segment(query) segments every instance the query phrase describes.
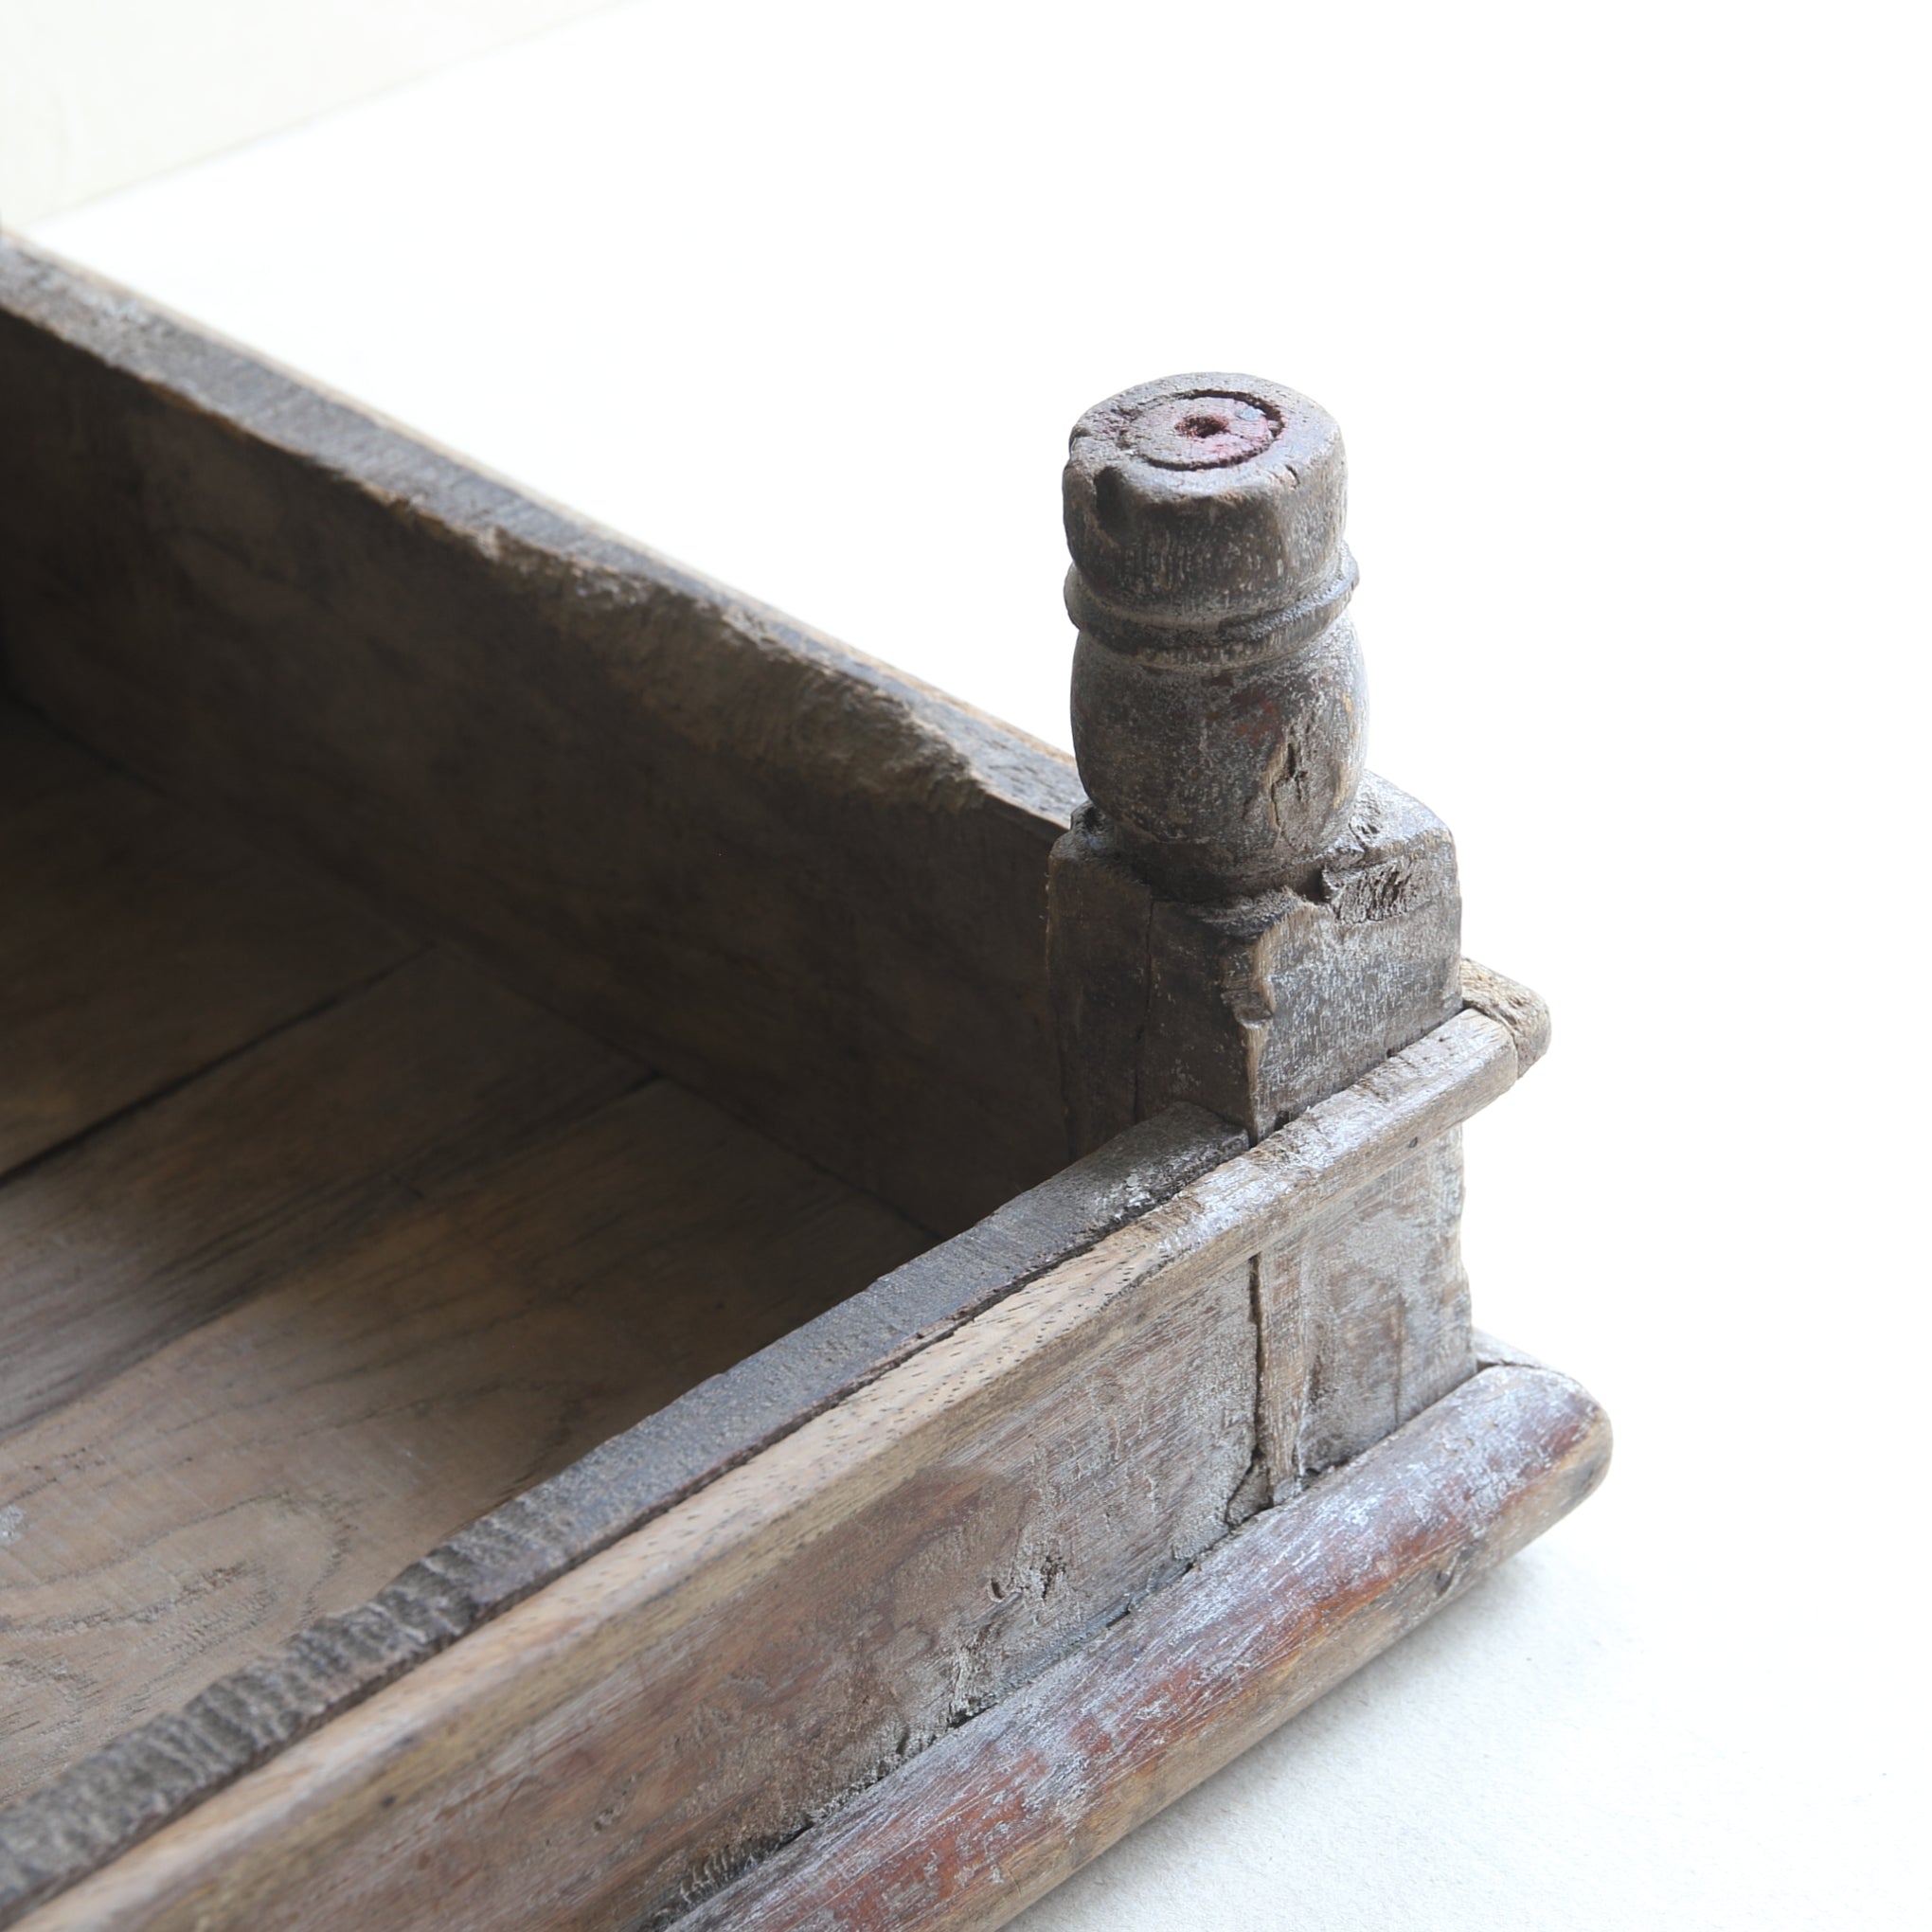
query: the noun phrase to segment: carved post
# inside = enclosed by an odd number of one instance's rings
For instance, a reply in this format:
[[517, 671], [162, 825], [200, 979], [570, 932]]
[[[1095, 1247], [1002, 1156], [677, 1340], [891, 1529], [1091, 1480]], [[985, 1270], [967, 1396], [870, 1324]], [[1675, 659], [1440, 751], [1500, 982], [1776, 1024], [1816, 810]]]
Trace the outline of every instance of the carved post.
[[[1366, 702], [1360, 653], [1347, 608], [1356, 574], [1343, 540], [1346, 463], [1336, 424], [1305, 397], [1251, 377], [1198, 374], [1142, 385], [1090, 410], [1074, 429], [1064, 480], [1069, 609], [1080, 630], [1073, 679], [1074, 742], [1090, 801], [1051, 854], [1048, 946], [1072, 1153], [1082, 1153], [1178, 1100], [1204, 1105], [1260, 1138], [1450, 1018], [1459, 1007], [1459, 899], [1450, 833], [1425, 808], [1363, 769]], [[1468, 1287], [1459, 1254], [1461, 1145], [1455, 1130], [1432, 1138], [1289, 1243], [1251, 1258], [1258, 1342], [1256, 1454], [1241, 1511], [1287, 1494], [1378, 1440], [1475, 1371]]]
[[1176, 1100], [1200, 1103], [1260, 1137], [1440, 1023], [1458, 1008], [1459, 906], [1453, 844], [1445, 827], [1417, 802], [1363, 770], [1367, 693], [1349, 603], [1356, 570], [1343, 540], [1346, 472], [1340, 431], [1320, 407], [1281, 385], [1240, 375], [1190, 375], [1146, 385], [1097, 405], [1074, 427], [1064, 478], [1068, 609], [1080, 630], [1071, 697], [1077, 761], [1090, 799], [1052, 855], [1048, 950], [1072, 1150], [1079, 1154]]

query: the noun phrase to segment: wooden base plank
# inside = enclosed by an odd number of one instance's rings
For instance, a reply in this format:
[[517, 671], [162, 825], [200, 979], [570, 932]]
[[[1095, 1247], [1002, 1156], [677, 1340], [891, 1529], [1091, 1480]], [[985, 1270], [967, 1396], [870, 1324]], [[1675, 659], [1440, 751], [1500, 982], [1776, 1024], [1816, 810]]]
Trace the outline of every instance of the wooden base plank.
[[399, 963], [420, 948], [323, 879], [261, 855], [235, 837], [112, 771], [0, 698], [0, 1174], [14, 1169]]
[[6, 1634], [0, 1662], [0, 1805], [25, 1795], [157, 1711], [171, 1709], [318, 1619], [357, 1606], [444, 1538], [905, 1258], [924, 1236], [888, 1209], [800, 1162], [669, 1082], [654, 1082], [439, 1200], [405, 1203], [349, 1243], [293, 1272], [0, 1445], [0, 1487], [16, 1527], [0, 1552]]
[[987, 1713], [970, 1722], [676, 1922], [679, 1932], [990, 1932], [1284, 1722], [1580, 1503], [1602, 1478], [1611, 1450], [1608, 1419], [1575, 1383], [1544, 1369], [1499, 1366], [1474, 1377], [1381, 1443], [1289, 1503], [1262, 1513], [1099, 1638]]
[[319, 1254], [356, 1240], [419, 1197], [437, 1193], [615, 1097], [643, 1077], [634, 1063], [521, 1001], [445, 955], [416, 958], [352, 999], [258, 1045], [160, 1100], [21, 1172], [0, 1189], [0, 1435], [25, 1426]]

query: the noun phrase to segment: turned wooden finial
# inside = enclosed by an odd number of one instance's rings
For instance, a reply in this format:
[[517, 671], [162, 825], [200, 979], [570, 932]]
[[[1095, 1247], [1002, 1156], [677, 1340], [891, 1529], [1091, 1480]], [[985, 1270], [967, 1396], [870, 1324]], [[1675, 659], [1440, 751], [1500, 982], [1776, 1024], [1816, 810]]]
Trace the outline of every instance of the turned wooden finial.
[[1064, 480], [1065, 531], [1073, 561], [1065, 597], [1079, 634], [1071, 695], [1074, 745], [1083, 785], [1125, 858], [1166, 893], [1196, 901], [1224, 901], [1301, 883], [1348, 821], [1363, 775], [1366, 695], [1359, 648], [1346, 608], [1357, 576], [1344, 541], [1346, 461], [1338, 425], [1315, 402], [1277, 384], [1239, 375], [1191, 374], [1142, 385], [1095, 406], [1074, 427]]
[[1208, 1108], [1260, 1137], [1445, 1020], [1459, 1006], [1459, 904], [1453, 841], [1440, 819], [1362, 765], [1367, 710], [1360, 653], [1347, 609], [1356, 572], [1344, 542], [1345, 460], [1338, 427], [1316, 404], [1279, 385], [1237, 375], [1187, 375], [1135, 387], [1087, 412], [1074, 428], [1064, 477], [1068, 608], [1078, 627], [1071, 712], [1078, 765], [1088, 795], [1049, 861], [1047, 953], [1071, 1149], [1078, 1154], [1178, 1100]]

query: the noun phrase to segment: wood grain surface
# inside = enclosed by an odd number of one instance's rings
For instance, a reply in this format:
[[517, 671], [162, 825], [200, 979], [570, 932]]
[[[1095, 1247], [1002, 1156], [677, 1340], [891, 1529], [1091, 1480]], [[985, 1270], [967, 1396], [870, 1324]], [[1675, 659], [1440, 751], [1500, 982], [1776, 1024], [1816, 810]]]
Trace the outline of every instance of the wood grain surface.
[[1261, 1419], [1249, 1261], [1494, 1097], [1515, 1077], [1514, 1043], [1499, 1024], [1467, 1012], [1349, 1090], [961, 1326], [273, 1760], [40, 1910], [34, 1927], [418, 1925], [632, 1924], [706, 1889], [1065, 1654], [1225, 1535], [1252, 1472]]
[[1460, 1133], [1453, 1130], [1436, 1137], [1297, 1236], [1257, 1257], [1257, 1293], [1262, 1334], [1263, 1436], [1273, 1494], [1282, 1497], [1357, 1456], [1476, 1372], [1469, 1284], [1460, 1258], [1459, 1225], [1463, 1192]]
[[[0, 1816], [0, 1924], [30, 1901], [78, 1877], [312, 1728], [687, 1495], [871, 1378], [1193, 1180], [1244, 1144], [1221, 1122], [1178, 1108], [1019, 1197], [980, 1225], [910, 1261], [694, 1387], [420, 1557], [368, 1602], [319, 1618], [287, 1643], [213, 1683], [183, 1708], [149, 1720]], [[872, 1226], [886, 1211], [812, 1172], [813, 1198], [783, 1200], [782, 1232], [807, 1244], [775, 1253], [760, 1285], [774, 1309], [722, 1310], [727, 1329], [710, 1346], [752, 1347], [774, 1315], [796, 1318], [801, 1297], [780, 1294], [785, 1263], [829, 1284], [831, 1258], [850, 1243], [826, 1243], [828, 1217]], [[601, 1114], [558, 1144], [572, 1165], [560, 1191], [582, 1192], [581, 1144], [611, 1118]], [[651, 1239], [618, 1213], [599, 1247]], [[614, 1324], [617, 1333], [654, 1337], [659, 1327], [632, 1311]], [[627, 1164], [611, 1190], [652, 1193]], [[676, 1091], [659, 1084], [610, 1115]], [[697, 1267], [708, 1259], [701, 1249], [671, 1263]], [[796, 1163], [756, 1141], [767, 1162]]]
[[136, 782], [116, 775], [0, 698], [0, 1038], [6, 1056], [0, 1085], [0, 1175], [402, 961], [416, 947], [341, 891], [299, 869], [265, 859], [233, 835], [171, 806]]
[[446, 1538], [920, 1252], [927, 1238], [909, 1223], [439, 950], [424, 951], [301, 868], [265, 858], [6, 706], [7, 744], [27, 746], [0, 803], [0, 1120], [20, 1161], [0, 1187], [0, 1806], [36, 1790], [122, 1733], [368, 1597]]
[[442, 1539], [867, 1281], [923, 1242], [908, 1223], [769, 1144], [670, 1082], [657, 1082], [426, 1200], [402, 1199], [316, 1255], [297, 1230], [287, 1252], [262, 1258], [260, 1290], [0, 1444], [0, 1493], [13, 1512], [0, 1560], [7, 1696], [0, 1716], [0, 1803], [25, 1795], [152, 1713], [183, 1704], [220, 1675], [270, 1653], [316, 1618], [351, 1609]]
[[1315, 859], [1300, 886], [1224, 902], [1169, 900], [1116, 850], [1112, 830], [1085, 807], [1050, 856], [1047, 953], [1072, 1147], [1079, 1151], [1150, 1112], [1185, 1100], [1242, 1123], [1257, 1138], [1441, 1023], [1462, 1005], [1458, 984], [1460, 902], [1453, 840], [1440, 819], [1373, 773], [1365, 778], [1343, 835]]
[[1466, 957], [1461, 961], [1460, 975], [1464, 1003], [1491, 1016], [1510, 1029], [1515, 1042], [1520, 1071], [1527, 1072], [1548, 1049], [1553, 1026], [1547, 1004], [1531, 989], [1489, 967]]
[[1572, 1382], [1544, 1369], [1496, 1367], [1481, 1374], [1298, 1497], [1266, 1512], [1215, 1547], [1180, 1580], [1006, 1702], [958, 1729], [675, 1923], [679, 1932], [990, 1932], [1302, 1708], [1550, 1526], [1592, 1493], [1607, 1468], [1611, 1430], [1600, 1408]]
[[0, 1428], [10, 1431], [72, 1401], [166, 1342], [317, 1258], [368, 1238], [378, 1225], [614, 1098], [642, 1078], [637, 1066], [441, 954], [429, 954], [98, 1133], [17, 1173], [0, 1189], [0, 1248], [6, 1293], [0, 1304]]
[[0, 383], [9, 412], [0, 449], [0, 651], [15, 689], [116, 761], [324, 863], [468, 947], [520, 987], [941, 1233], [954, 1232], [1063, 1166], [1065, 1155], [1043, 964], [1046, 859], [1079, 794], [1069, 762], [1045, 747], [752, 601], [487, 476], [358, 409], [17, 243], [0, 241]]

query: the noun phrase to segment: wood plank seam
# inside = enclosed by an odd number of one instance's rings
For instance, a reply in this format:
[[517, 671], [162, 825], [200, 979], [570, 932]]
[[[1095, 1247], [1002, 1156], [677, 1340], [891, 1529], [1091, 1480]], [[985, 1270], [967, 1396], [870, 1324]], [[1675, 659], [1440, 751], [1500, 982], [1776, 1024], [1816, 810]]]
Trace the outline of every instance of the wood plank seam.
[[6, 1079], [0, 1082], [0, 1171], [10, 1172], [48, 1148], [73, 1144], [87, 1127], [130, 1109], [402, 958], [420, 945], [327, 880], [264, 856], [256, 845], [168, 799], [0, 699], [0, 1039], [6, 1040]]
[[1277, 1451], [1273, 1442], [1267, 1404], [1267, 1361], [1261, 1256], [1258, 1253], [1249, 1259], [1247, 1320], [1252, 1335], [1254, 1356], [1250, 1436], [1251, 1448], [1247, 1469], [1223, 1509], [1223, 1522], [1231, 1531], [1270, 1505], [1279, 1477], [1276, 1474]]
[[484, 1163], [537, 1138], [564, 1114], [579, 1114], [637, 1083], [639, 1067], [432, 947], [360, 993], [227, 1063], [0, 1190], [13, 1294], [0, 1306], [0, 1404], [15, 1422], [51, 1409], [272, 1280], [297, 1232], [315, 1257], [366, 1229], [391, 1204], [424, 1187], [438, 1193]]
[[[0, 1172], [0, 1187], [5, 1187], [55, 1162], [236, 1063], [270, 1042], [294, 1031], [379, 986], [433, 950], [426, 942], [418, 942], [384, 966], [334, 991], [186, 1073], [171, 1079]], [[0, 1435], [9, 1426], [5, 1418], [0, 1418]]]

